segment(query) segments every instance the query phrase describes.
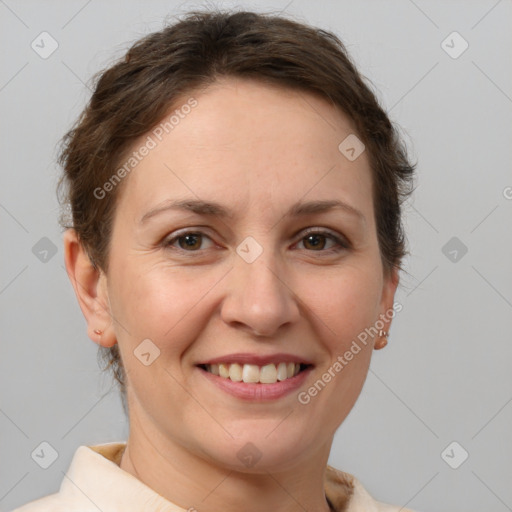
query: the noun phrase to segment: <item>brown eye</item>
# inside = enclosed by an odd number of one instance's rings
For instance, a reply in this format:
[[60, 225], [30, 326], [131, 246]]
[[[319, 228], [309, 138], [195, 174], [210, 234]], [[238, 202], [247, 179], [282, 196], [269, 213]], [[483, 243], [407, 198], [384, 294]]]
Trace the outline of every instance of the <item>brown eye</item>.
[[187, 250], [195, 250], [200, 248], [202, 240], [202, 234], [186, 234], [188, 235], [181, 236], [177, 239], [181, 248]]
[[342, 250], [347, 249], [350, 247], [349, 243], [345, 241], [345, 239], [332, 233], [324, 231], [313, 231], [311, 230], [305, 234], [299, 242], [303, 244], [303, 248], [309, 251], [312, 251], [324, 253], [329, 253], [338, 252]]
[[[208, 236], [200, 232], [191, 232], [189, 231], [173, 237], [165, 241], [163, 245], [167, 248], [181, 250], [189, 252], [197, 252], [202, 249], [205, 249], [204, 245], [206, 241], [211, 241]], [[208, 248], [209, 246], [205, 247]]]
[[310, 234], [303, 239], [304, 245], [307, 249], [311, 249], [316, 250], [325, 248], [326, 243], [326, 239], [325, 235], [319, 234]]

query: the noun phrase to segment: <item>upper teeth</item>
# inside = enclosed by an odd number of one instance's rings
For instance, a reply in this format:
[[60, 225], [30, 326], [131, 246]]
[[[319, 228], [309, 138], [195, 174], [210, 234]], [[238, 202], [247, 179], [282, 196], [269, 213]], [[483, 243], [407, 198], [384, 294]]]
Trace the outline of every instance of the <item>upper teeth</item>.
[[226, 363], [206, 365], [207, 371], [213, 374], [224, 378], [228, 378], [236, 382], [242, 381], [246, 383], [259, 383], [270, 384], [290, 378], [298, 374], [300, 370], [300, 364], [291, 362], [287, 363], [282, 362], [275, 364], [271, 363], [261, 367], [251, 364], [246, 364], [242, 365], [237, 363]]

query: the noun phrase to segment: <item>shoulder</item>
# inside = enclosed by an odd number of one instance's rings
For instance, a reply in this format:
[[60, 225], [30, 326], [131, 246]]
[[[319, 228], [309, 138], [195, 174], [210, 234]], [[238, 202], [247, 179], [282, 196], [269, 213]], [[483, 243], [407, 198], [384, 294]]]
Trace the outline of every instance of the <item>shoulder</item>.
[[368, 493], [359, 480], [352, 475], [328, 466], [327, 468], [325, 486], [326, 494], [336, 511], [343, 512], [415, 512], [409, 509], [399, 506], [390, 505], [376, 500]]
[[120, 471], [116, 464], [125, 446], [125, 443], [109, 443], [104, 445], [90, 446], [80, 446], [75, 452], [67, 473], [65, 474], [58, 492], [32, 501], [12, 511], [13, 512], [98, 512], [98, 506], [90, 497], [95, 497], [100, 489], [99, 476], [100, 474], [106, 482], [116, 470]]

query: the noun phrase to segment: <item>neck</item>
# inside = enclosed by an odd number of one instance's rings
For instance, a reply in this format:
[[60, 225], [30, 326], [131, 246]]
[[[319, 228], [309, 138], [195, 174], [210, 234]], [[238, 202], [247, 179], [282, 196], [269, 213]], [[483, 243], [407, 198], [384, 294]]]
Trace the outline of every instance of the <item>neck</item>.
[[137, 478], [164, 498], [188, 511], [211, 512], [221, 510], [225, 512], [238, 512], [242, 510], [249, 512], [267, 512], [271, 510], [278, 512], [295, 512], [307, 510], [314, 510], [320, 512], [329, 512], [330, 508], [325, 496], [324, 485], [324, 475], [332, 439], [316, 454], [297, 466], [277, 471], [263, 469], [257, 473], [250, 473], [232, 470], [215, 465], [200, 457], [196, 456], [182, 446], [172, 443], [158, 435], [147, 436], [136, 422], [131, 424], [130, 436], [119, 467]]

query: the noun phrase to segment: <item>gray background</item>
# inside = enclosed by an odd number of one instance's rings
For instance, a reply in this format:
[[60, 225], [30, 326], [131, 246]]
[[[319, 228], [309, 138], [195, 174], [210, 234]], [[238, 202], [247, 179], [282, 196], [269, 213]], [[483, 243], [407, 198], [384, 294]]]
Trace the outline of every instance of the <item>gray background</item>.
[[[512, 4], [510, 0], [468, 1], [277, 1], [269, 2], [215, 2], [217, 6], [242, 6], [250, 9], [280, 11], [337, 33], [379, 93], [380, 100], [403, 129], [413, 157], [419, 160], [416, 192], [405, 210], [411, 252], [397, 297], [404, 307], [395, 319], [388, 347], [375, 355], [361, 399], [336, 436], [330, 463], [357, 476], [372, 494], [382, 500], [424, 511], [512, 511], [512, 373], [511, 369], [512, 255], [512, 153]], [[1, 349], [0, 466], [0, 509], [4, 511], [56, 490], [77, 446], [125, 439], [128, 431], [118, 394], [108, 374], [102, 375], [96, 361], [96, 346], [86, 336], [85, 324], [64, 270], [55, 186], [57, 180], [56, 143], [79, 113], [90, 93], [85, 84], [92, 74], [121, 55], [131, 42], [161, 26], [165, 17], [205, 5], [200, 2], [83, 1], [24, 1], [0, 0], [0, 42], [3, 52], [0, 81], [1, 147], [0, 217], [2, 233], [0, 279]], [[42, 31], [48, 31], [60, 46], [48, 59], [42, 59], [30, 46]], [[59, 456], [45, 471], [30, 456], [43, 440], [53, 445]], [[456, 30], [470, 46], [459, 58], [449, 57], [440, 44]], [[441, 454], [453, 440], [459, 444], [443, 458]], [[460, 461], [465, 449], [470, 457], [457, 469], [451, 468]], [[457, 52], [462, 42], [451, 39], [447, 43]]]

